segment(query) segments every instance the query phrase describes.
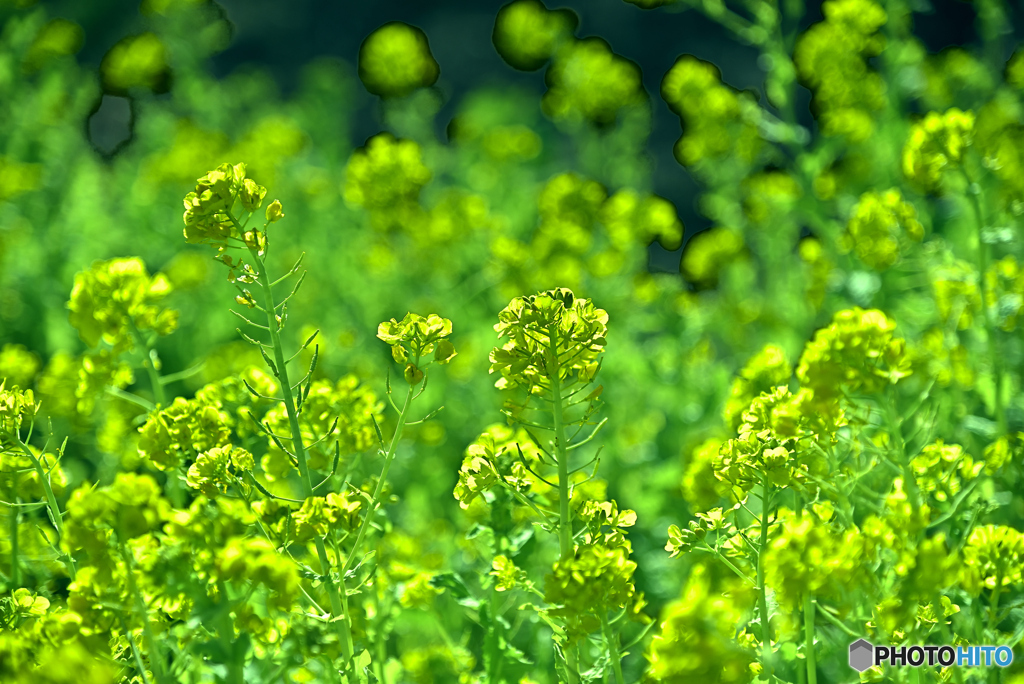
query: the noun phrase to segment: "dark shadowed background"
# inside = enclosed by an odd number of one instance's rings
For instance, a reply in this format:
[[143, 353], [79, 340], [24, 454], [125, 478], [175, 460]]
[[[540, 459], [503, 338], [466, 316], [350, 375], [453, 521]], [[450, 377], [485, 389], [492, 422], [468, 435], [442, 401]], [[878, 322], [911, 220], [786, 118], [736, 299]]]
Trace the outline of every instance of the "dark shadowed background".
[[[490, 42], [495, 16], [505, 2], [460, 0], [341, 2], [326, 0], [219, 0], [220, 5], [233, 28], [230, 46], [212, 59], [212, 72], [220, 77], [248, 64], [270, 71], [286, 95], [294, 85], [302, 65], [319, 56], [336, 56], [354, 65], [363, 39], [378, 27], [390, 21], [402, 21], [424, 29], [442, 73], [437, 85], [446, 100], [438, 118], [438, 134], [443, 137], [446, 125], [462, 97], [477, 87], [512, 83], [541, 95], [545, 90], [543, 69], [527, 73], [512, 70], [499, 56]], [[719, 66], [725, 82], [737, 88], [762, 92], [765, 72], [755, 49], [741, 45], [725, 29], [696, 12], [664, 8], [647, 12], [621, 0], [564, 0], [546, 5], [572, 8], [581, 19], [577, 36], [601, 36], [620, 54], [636, 62], [642, 69], [644, 84], [652, 99], [653, 120], [648, 149], [653, 165], [653, 190], [675, 203], [688, 237], [708, 226], [695, 207], [697, 187], [687, 171], [674, 160], [671, 149], [679, 135], [679, 120], [659, 96], [660, 81], [679, 55], [689, 53]], [[86, 30], [80, 62], [97, 67], [106, 51], [122, 37], [144, 29], [137, 0], [51, 0], [43, 3], [53, 14], [75, 20]], [[913, 0], [915, 33], [933, 54], [951, 46], [969, 46], [977, 42], [974, 5], [960, 0]], [[378, 99], [363, 92], [353, 123], [353, 141], [358, 144], [381, 130]], [[676, 270], [680, 251], [668, 253], [655, 243], [651, 252], [653, 270]], [[799, 88], [797, 110], [803, 124], [812, 126], [809, 91]], [[1006, 42], [1010, 47], [1024, 35], [1024, 12], [1018, 4], [1011, 19], [1015, 39]], [[820, 2], [810, 2], [801, 23], [803, 28], [822, 19]]]

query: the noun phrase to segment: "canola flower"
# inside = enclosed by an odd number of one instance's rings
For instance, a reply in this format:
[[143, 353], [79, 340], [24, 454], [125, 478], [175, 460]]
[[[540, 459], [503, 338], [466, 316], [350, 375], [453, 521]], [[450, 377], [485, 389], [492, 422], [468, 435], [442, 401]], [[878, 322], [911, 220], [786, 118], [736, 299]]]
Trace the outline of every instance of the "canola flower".
[[884, 8], [872, 0], [828, 0], [821, 5], [824, 21], [814, 24], [799, 39], [794, 51], [794, 60], [800, 80], [814, 93], [813, 102], [826, 135], [841, 135], [855, 142], [864, 142], [875, 130], [874, 116], [886, 105], [886, 84], [881, 75], [872, 69], [868, 60], [880, 54], [886, 46], [880, 29], [890, 20]]
[[684, 131], [674, 148], [675, 158], [684, 166], [692, 166], [731, 154], [743, 162], [753, 162], [764, 143], [757, 132], [758, 112], [746, 95], [734, 91], [723, 83], [717, 67], [688, 54], [678, 59], [662, 81], [661, 96], [682, 121]]
[[903, 150], [902, 169], [907, 178], [927, 189], [939, 188], [947, 172], [962, 164], [967, 148], [972, 145], [975, 122], [975, 116], [973, 112], [951, 108], [944, 113], [930, 112], [912, 128]]
[[896, 263], [902, 251], [906, 251], [908, 240], [921, 241], [925, 233], [913, 205], [905, 201], [898, 190], [892, 189], [882, 193], [870, 191], [861, 196], [847, 224], [847, 231], [843, 245], [844, 249], [854, 251], [866, 265], [879, 270], [887, 268]]

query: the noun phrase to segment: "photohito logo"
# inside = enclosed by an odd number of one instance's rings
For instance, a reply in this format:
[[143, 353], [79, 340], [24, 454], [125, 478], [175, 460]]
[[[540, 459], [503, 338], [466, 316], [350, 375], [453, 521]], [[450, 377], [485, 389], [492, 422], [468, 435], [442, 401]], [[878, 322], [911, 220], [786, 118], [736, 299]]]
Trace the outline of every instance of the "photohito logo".
[[904, 666], [919, 667], [923, 665], [949, 667], [955, 665], [961, 667], [974, 667], [993, 666], [1006, 667], [1013, 662], [1013, 650], [1007, 646], [948, 646], [921, 645], [907, 646], [874, 646], [863, 638], [849, 644], [849, 666], [860, 673], [873, 666], [888, 663], [891, 667]]

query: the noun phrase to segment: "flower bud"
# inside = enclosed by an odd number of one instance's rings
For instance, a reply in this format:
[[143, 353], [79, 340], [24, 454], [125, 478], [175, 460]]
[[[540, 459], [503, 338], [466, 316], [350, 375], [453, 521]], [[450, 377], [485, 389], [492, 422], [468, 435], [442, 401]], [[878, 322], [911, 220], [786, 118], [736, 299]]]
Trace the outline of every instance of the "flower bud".
[[414, 364], [408, 363], [405, 368], [404, 372], [404, 376], [406, 380], [410, 385], [414, 385], [420, 382], [424, 376], [423, 372]]
[[280, 201], [275, 199], [266, 209], [266, 219], [267, 223], [273, 223], [284, 217], [282, 205]]
[[242, 204], [246, 211], [251, 212], [256, 210], [260, 207], [267, 192], [266, 188], [257, 184], [252, 179], [246, 178], [242, 181], [241, 189], [239, 195]]
[[443, 339], [437, 343], [437, 346], [435, 352], [435, 361], [440, 364], [448, 363], [457, 353], [453, 344], [448, 339]]

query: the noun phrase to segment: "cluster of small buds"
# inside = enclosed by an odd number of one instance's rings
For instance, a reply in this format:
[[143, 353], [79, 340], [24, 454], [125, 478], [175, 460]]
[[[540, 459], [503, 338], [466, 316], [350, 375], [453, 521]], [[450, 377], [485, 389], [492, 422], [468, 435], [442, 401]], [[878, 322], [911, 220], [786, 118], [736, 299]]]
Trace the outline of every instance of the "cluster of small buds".
[[886, 87], [881, 75], [872, 70], [868, 60], [884, 50], [885, 39], [880, 30], [889, 19], [882, 5], [872, 0], [828, 0], [821, 5], [825, 20], [811, 26], [796, 43], [794, 61], [801, 82], [810, 88], [814, 95], [814, 105], [820, 112], [820, 122], [825, 135], [841, 135], [854, 142], [867, 140], [876, 129], [876, 112], [884, 108], [886, 101]]
[[423, 371], [420, 365], [425, 358], [433, 353], [433, 362], [446, 365], [457, 353], [453, 344], [447, 339], [452, 333], [452, 322], [433, 313], [425, 317], [408, 312], [401, 322], [395, 319], [379, 323], [377, 337], [391, 346], [392, 355], [396, 362], [405, 364], [404, 376], [409, 384], [415, 384], [423, 380]]
[[703, 513], [696, 513], [696, 519], [690, 521], [685, 529], [673, 524], [668, 529], [668, 542], [665, 548], [670, 554], [671, 559], [702, 544], [709, 543], [709, 534], [713, 533], [723, 539], [728, 539], [736, 534], [736, 526], [728, 520], [722, 508], [716, 508]]
[[781, 601], [792, 610], [799, 606], [805, 591], [820, 596], [838, 594], [836, 587], [856, 587], [864, 578], [858, 573], [865, 558], [870, 558], [870, 549], [867, 541], [856, 527], [849, 527], [844, 534], [836, 534], [828, 524], [828, 517], [832, 512], [829, 506], [821, 506], [824, 516], [819, 516], [812, 505], [798, 517], [793, 511], [782, 509], [776, 514], [779, 522], [768, 548], [764, 551], [768, 560], [765, 564], [772, 586], [778, 588]]
[[292, 515], [296, 539], [300, 541], [307, 541], [315, 536], [325, 537], [331, 529], [350, 532], [358, 528], [361, 519], [359, 514], [364, 505], [360, 498], [346, 492], [342, 494], [329, 493], [326, 497], [308, 497], [299, 510]]
[[253, 214], [261, 208], [268, 190], [246, 176], [246, 165], [242, 163], [232, 165], [225, 163], [198, 179], [195, 191], [188, 193], [184, 199], [184, 236], [188, 243], [208, 243], [218, 248], [218, 259], [231, 269], [232, 281], [236, 278], [236, 270], [242, 268], [244, 277], [246, 273], [241, 260], [236, 261], [224, 253], [232, 239], [261, 254], [265, 253], [267, 245], [266, 227], [284, 217], [283, 209], [279, 200], [275, 200], [266, 207], [264, 229], [247, 229], [234, 213], [237, 204], [244, 213]]
[[734, 380], [730, 388], [730, 393], [725, 405], [724, 418], [734, 427], [738, 427], [743, 413], [760, 393], [769, 391], [779, 386], [787, 384], [792, 374], [792, 367], [784, 350], [777, 345], [769, 344], [750, 359]]
[[572, 34], [578, 24], [578, 19], [572, 11], [564, 9], [550, 10], [537, 0], [517, 0], [506, 5], [498, 12], [493, 35], [494, 45], [499, 54], [510, 66], [523, 71], [532, 71], [540, 68], [551, 58], [561, 44], [572, 39]]
[[535, 483], [536, 477], [531, 475], [527, 467], [539, 463], [538, 450], [525, 430], [499, 424], [491, 426], [468, 447], [459, 474], [459, 480], [452, 492], [463, 510], [468, 509], [472, 503], [500, 482], [520, 492], [528, 492]]
[[599, 544], [578, 546], [573, 555], [555, 562], [551, 572], [545, 578], [544, 598], [546, 602], [560, 606], [551, 612], [566, 620], [570, 640], [575, 641], [600, 628], [600, 617], [611, 610], [619, 610], [625, 607], [630, 618], [644, 621], [646, 617], [641, 612], [646, 603], [642, 592], [636, 592], [633, 577], [637, 565], [634, 561], [628, 560], [629, 550], [624, 546], [610, 548]]
[[880, 391], [887, 385], [894, 384], [911, 373], [909, 357], [906, 353], [905, 340], [894, 335], [896, 323], [880, 310], [863, 310], [857, 307], [838, 312], [829, 326], [818, 331], [813, 339], [805, 348], [796, 372], [802, 386], [813, 391], [817, 398], [834, 397], [844, 388], [851, 392], [875, 393]]
[[666, 606], [659, 621], [660, 629], [651, 641], [646, 654], [649, 663], [648, 676], [655, 682], [670, 682], [713, 681], [722, 684], [748, 684], [753, 678], [752, 668], [758, 666], [749, 633], [737, 630], [748, 611], [746, 603], [750, 598], [741, 587], [733, 585], [724, 591], [712, 584], [713, 575], [705, 565], [698, 564], [693, 570], [679, 598]]
[[603, 310], [596, 308], [589, 299], [577, 298], [570, 289], [561, 288], [515, 299], [500, 313], [495, 329], [499, 336], [509, 338], [502, 346], [492, 350], [490, 372], [502, 375], [495, 384], [500, 389], [525, 386], [532, 395], [546, 390], [553, 379], [561, 380], [575, 376], [584, 383], [593, 378], [598, 369], [598, 356], [603, 352], [606, 341], [608, 314]]
[[605, 125], [614, 123], [624, 109], [641, 105], [648, 100], [642, 85], [640, 69], [635, 63], [615, 53], [603, 39], [591, 37], [580, 40], [565, 41], [554, 53], [552, 63], [545, 76], [549, 88], [542, 101], [543, 110], [555, 120], [583, 120]]
[[904, 173], [907, 178], [928, 190], [935, 190], [940, 187], [946, 170], [962, 163], [965, 152], [973, 143], [975, 123], [974, 112], [951, 108], [944, 113], [930, 112], [912, 128], [903, 150], [902, 164]]
[[20, 440], [19, 431], [24, 424], [31, 424], [40, 406], [35, 402], [32, 390], [22, 390], [16, 386], [9, 388], [5, 388], [6, 382], [0, 382], [0, 446], [5, 446], [10, 441]]
[[188, 486], [199, 491], [208, 497], [213, 497], [220, 493], [226, 492], [229, 485], [234, 484], [242, 473], [253, 471], [254, 459], [252, 454], [244, 449], [230, 445], [223, 445], [200, 453], [188, 469], [186, 480]]
[[861, 196], [851, 215], [841, 246], [846, 251], [853, 250], [865, 264], [877, 270], [882, 270], [896, 263], [907, 239], [919, 242], [924, 238], [924, 231], [913, 205], [904, 200], [899, 190], [894, 188], [884, 192], [868, 191]]
[[975, 528], [971, 533], [963, 550], [963, 567], [961, 571], [961, 584], [969, 594], [977, 596], [983, 591], [1006, 586], [1024, 584], [1024, 576], [1020, 570], [1024, 565], [1024, 534], [1014, 528], [1003, 525], [986, 524]]
[[168, 335], [177, 328], [179, 313], [164, 306], [163, 301], [173, 290], [171, 283], [163, 274], [150, 275], [141, 259], [134, 257], [94, 262], [90, 268], [77, 274], [68, 304], [70, 323], [77, 329], [82, 340], [91, 347], [95, 347], [103, 341], [112, 346], [115, 352], [132, 350], [139, 341], [137, 337], [140, 333], [152, 331], [161, 336]]
[[383, 97], [399, 97], [409, 95], [417, 89], [431, 86], [439, 78], [440, 68], [431, 53], [426, 35], [420, 29], [401, 22], [390, 22], [373, 32], [361, 45], [358, 60], [358, 74], [365, 87], [373, 94]]
[[749, 94], [738, 93], [722, 82], [720, 72], [716, 66], [691, 55], [682, 55], [662, 80], [661, 96], [680, 119], [685, 130], [674, 148], [675, 157], [683, 165], [692, 166], [704, 161], [713, 161], [733, 153], [744, 162], [753, 162], [764, 145], [757, 128], [760, 111]]

